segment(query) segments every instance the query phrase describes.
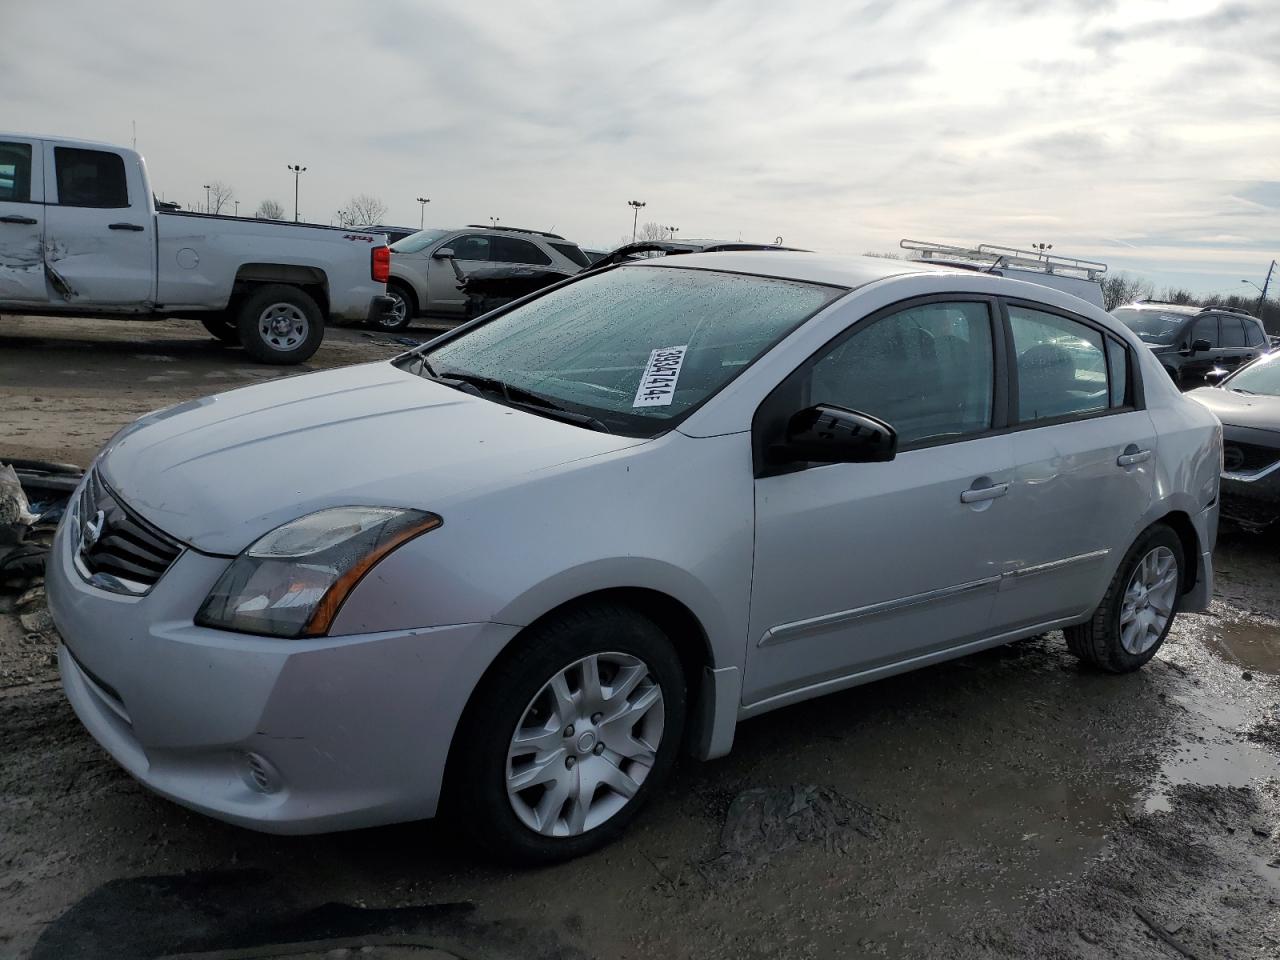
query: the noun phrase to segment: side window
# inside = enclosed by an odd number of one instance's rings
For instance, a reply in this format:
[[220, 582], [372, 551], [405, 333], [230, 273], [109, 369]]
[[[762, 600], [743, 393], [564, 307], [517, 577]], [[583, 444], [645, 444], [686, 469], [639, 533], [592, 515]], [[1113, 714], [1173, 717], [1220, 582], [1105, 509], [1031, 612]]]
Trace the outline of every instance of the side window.
[[591, 266], [591, 259], [575, 244], [566, 242], [560, 243], [554, 242], [550, 242], [550, 246], [562, 255], [578, 266], [585, 268]]
[[492, 260], [500, 262], [539, 265], [547, 265], [551, 264], [551, 259], [534, 244], [526, 240], [509, 237], [502, 236], [491, 238]]
[[1248, 345], [1254, 347], [1266, 345], [1267, 341], [1266, 334], [1259, 323], [1250, 320], [1245, 322]]
[[55, 161], [58, 201], [60, 205], [100, 208], [123, 208], [129, 206], [124, 163], [121, 155], [103, 151], [55, 147]]
[[455, 258], [461, 260], [484, 261], [490, 260], [490, 239], [485, 236], [468, 235], [456, 238], [445, 243], [446, 247], [453, 249]]
[[1111, 337], [1107, 337], [1106, 342], [1109, 382], [1110, 380], [1110, 407], [1115, 408], [1129, 405], [1130, 401], [1128, 395], [1128, 350], [1121, 342]]
[[1198, 339], [1208, 340], [1211, 348], [1219, 347], [1218, 324], [1218, 319], [1216, 315], [1197, 318], [1193, 325], [1189, 344]]
[[1222, 316], [1220, 320], [1221, 328], [1221, 335], [1220, 346], [1225, 347], [1245, 347], [1246, 343], [1244, 325], [1239, 317], [1229, 316]]
[[0, 202], [29, 202], [31, 194], [30, 187], [31, 181], [32, 149], [30, 143], [0, 142]]
[[992, 328], [986, 303], [956, 302], [919, 305], [853, 329], [852, 334], [814, 364], [810, 373], [809, 402], [836, 405], [876, 416], [895, 428], [901, 445], [978, 433], [990, 428], [992, 421], [993, 375]]
[[1052, 314], [1019, 306], [1009, 305], [1009, 318], [1016, 353], [1019, 421], [1024, 423], [1061, 417], [1084, 415], [1106, 410], [1111, 404], [1102, 334], [1084, 324]]

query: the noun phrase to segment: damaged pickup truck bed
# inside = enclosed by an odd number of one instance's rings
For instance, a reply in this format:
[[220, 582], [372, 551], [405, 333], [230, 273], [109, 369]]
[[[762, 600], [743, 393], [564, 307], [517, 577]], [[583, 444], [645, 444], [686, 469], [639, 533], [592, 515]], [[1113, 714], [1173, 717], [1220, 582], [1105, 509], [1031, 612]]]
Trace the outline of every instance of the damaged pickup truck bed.
[[182, 317], [198, 318], [216, 338], [241, 345], [260, 362], [283, 364], [305, 362], [321, 344], [326, 319], [361, 321], [378, 318], [395, 304], [385, 293], [390, 259], [384, 236], [322, 226], [163, 210], [157, 211], [143, 158], [133, 150], [99, 143], [0, 133], [0, 312], [45, 315], [119, 316], [134, 319]]

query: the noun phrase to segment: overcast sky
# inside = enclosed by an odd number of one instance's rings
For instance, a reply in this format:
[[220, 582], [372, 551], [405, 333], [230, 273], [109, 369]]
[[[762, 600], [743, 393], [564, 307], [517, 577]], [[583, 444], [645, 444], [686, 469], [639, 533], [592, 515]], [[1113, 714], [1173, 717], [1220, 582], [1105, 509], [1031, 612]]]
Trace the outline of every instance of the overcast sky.
[[432, 2], [409, 0], [366, 2], [3, 0], [0, 127], [129, 143], [133, 121], [157, 191], [184, 204], [200, 202], [211, 178], [232, 184], [245, 214], [270, 197], [293, 209], [291, 162], [302, 162], [301, 215], [326, 224], [353, 193], [370, 193], [389, 205], [389, 223], [417, 225], [420, 195], [429, 197], [428, 226], [488, 222], [555, 230], [587, 246], [608, 247], [631, 234], [630, 198], [647, 202], [640, 218], [679, 227], [681, 236], [762, 240], [846, 253], [894, 250], [900, 237], [1023, 245], [1035, 242], [1200, 291], [1238, 292], [1280, 253], [1280, 11], [1275, 0], [841, 0], [834, 2]]

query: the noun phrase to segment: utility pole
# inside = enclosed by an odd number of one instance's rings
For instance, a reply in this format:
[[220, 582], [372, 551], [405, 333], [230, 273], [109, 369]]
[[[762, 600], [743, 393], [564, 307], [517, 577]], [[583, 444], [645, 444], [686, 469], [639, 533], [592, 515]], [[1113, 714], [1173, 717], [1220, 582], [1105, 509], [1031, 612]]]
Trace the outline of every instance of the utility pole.
[[416, 197], [417, 200], [420, 204], [420, 230], [424, 228], [425, 209], [425, 205], [430, 202], [430, 198], [420, 197]]
[[633, 220], [633, 243], [635, 242], [638, 222], [638, 213], [640, 209], [646, 206], [646, 202], [634, 200], [628, 200], [628, 205], [632, 207], [634, 211]]
[[288, 164], [286, 167], [295, 173], [295, 222], [299, 222], [298, 203], [298, 184], [300, 173], [306, 171], [307, 167], [296, 164]]
[[210, 195], [211, 185], [205, 184], [203, 186], [206, 191], [206, 204], [205, 213], [209, 213], [211, 208]]
[[1259, 316], [1261, 317], [1264, 310], [1267, 293], [1275, 267], [1277, 266], [1277, 261], [1273, 259], [1270, 264], [1264, 284], [1261, 290], [1261, 294], [1259, 304]]

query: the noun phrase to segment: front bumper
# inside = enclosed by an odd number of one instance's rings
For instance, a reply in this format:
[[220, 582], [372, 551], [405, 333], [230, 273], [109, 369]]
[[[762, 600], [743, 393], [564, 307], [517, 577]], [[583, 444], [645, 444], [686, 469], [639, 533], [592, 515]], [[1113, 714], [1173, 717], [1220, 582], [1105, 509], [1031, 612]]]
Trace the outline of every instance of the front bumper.
[[59, 661], [65, 695], [90, 733], [131, 775], [156, 792], [190, 808], [239, 825], [274, 833], [310, 833], [424, 818], [436, 813], [450, 741], [467, 700], [487, 665], [518, 628], [494, 624], [468, 624], [300, 641], [275, 640], [195, 627], [191, 616], [228, 561], [186, 550], [145, 597], [117, 595], [87, 584], [73, 566], [73, 523], [64, 523], [56, 538], [46, 577], [50, 611], [63, 639]]
[[397, 300], [384, 294], [372, 298], [366, 319], [372, 324], [393, 315]]
[[1220, 485], [1221, 513], [1223, 518], [1247, 530], [1261, 531], [1280, 519], [1280, 461], [1267, 468], [1254, 472], [1223, 472]]

